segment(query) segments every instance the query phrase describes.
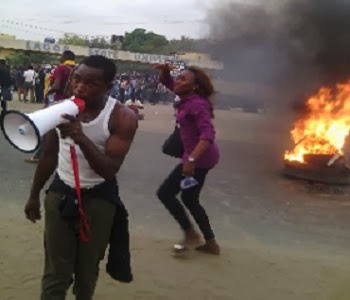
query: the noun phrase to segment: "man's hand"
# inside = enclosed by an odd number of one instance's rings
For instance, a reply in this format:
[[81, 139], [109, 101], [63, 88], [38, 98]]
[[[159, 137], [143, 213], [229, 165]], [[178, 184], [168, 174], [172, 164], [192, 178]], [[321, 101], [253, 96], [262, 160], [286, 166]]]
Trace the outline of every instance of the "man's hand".
[[80, 121], [75, 117], [74, 116], [65, 114], [66, 115], [62, 115], [63, 118], [69, 121], [69, 123], [65, 123], [58, 126], [59, 130], [60, 130], [61, 136], [64, 139], [68, 137], [70, 137], [74, 142], [78, 144], [85, 136], [82, 130]]
[[30, 220], [31, 222], [36, 223], [36, 221], [41, 219], [40, 205], [40, 201], [39, 197], [37, 198], [29, 198], [25, 206], [24, 212], [25, 211], [26, 218]]
[[183, 168], [182, 171], [183, 175], [187, 176], [189, 177], [194, 175], [195, 168], [195, 164], [192, 162], [187, 161], [183, 164]]

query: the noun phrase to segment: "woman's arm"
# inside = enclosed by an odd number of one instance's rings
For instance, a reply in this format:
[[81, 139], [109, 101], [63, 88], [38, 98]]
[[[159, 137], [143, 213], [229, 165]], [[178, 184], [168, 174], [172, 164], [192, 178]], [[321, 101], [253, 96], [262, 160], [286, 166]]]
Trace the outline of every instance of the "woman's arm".
[[209, 147], [211, 143], [209, 140], [204, 139], [200, 139], [195, 148], [190, 155], [189, 160], [193, 160], [194, 163], [198, 158], [199, 158], [206, 152]]
[[155, 68], [160, 71], [160, 82], [170, 90], [173, 91], [174, 85], [174, 81], [170, 73], [170, 69], [171, 70], [169, 65], [164, 64], [162, 65], [157, 65]]
[[188, 176], [192, 176], [194, 174], [195, 166], [195, 162], [207, 151], [209, 147], [215, 140], [215, 129], [211, 119], [210, 108], [205, 102], [201, 103], [197, 102], [194, 110], [192, 114], [194, 118], [194, 122], [195, 122], [200, 134], [199, 141], [186, 162], [184, 163], [183, 170], [184, 175]]

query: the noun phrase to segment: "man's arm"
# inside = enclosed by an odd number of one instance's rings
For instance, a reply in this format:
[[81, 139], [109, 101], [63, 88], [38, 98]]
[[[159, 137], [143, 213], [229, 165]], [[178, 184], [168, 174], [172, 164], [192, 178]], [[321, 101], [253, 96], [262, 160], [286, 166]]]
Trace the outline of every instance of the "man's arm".
[[84, 155], [90, 166], [97, 174], [106, 179], [111, 179], [115, 177], [121, 166], [129, 150], [134, 138], [138, 125], [137, 116], [133, 111], [121, 105], [117, 105], [111, 117], [110, 124], [113, 130], [111, 135], [106, 142], [105, 153], [102, 153], [94, 144], [91, 140], [84, 135], [80, 140], [76, 141]]
[[59, 150], [58, 142], [58, 138], [55, 128], [46, 134], [44, 142], [44, 148], [42, 156], [39, 160], [37, 168], [34, 177], [30, 194], [30, 197], [33, 198], [39, 197], [41, 191], [47, 181], [51, 176], [54, 172], [57, 166], [58, 156], [58, 148]]
[[47, 181], [54, 172], [57, 166], [59, 145], [58, 144], [58, 138], [57, 134], [55, 130], [51, 130], [46, 134], [44, 142], [44, 148], [43, 153], [39, 161], [33, 180], [29, 199], [25, 207], [25, 213], [28, 219], [35, 223], [35, 222], [41, 218], [40, 211], [40, 193]]

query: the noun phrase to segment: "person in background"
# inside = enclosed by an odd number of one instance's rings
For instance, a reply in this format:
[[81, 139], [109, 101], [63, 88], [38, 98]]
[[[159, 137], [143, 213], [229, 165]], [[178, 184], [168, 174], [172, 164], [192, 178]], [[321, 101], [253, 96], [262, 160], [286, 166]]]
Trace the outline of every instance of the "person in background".
[[33, 66], [29, 66], [27, 70], [25, 71], [23, 75], [24, 77], [24, 102], [28, 102], [27, 96], [28, 98], [28, 91], [30, 95], [30, 102], [33, 103], [34, 103], [34, 94], [35, 76], [35, 72], [33, 68]]
[[119, 91], [119, 95], [118, 99], [121, 103], [125, 103], [126, 99], [126, 91], [128, 87], [128, 79], [124, 77], [124, 78], [121, 79], [121, 81]]
[[148, 88], [149, 90], [149, 101], [151, 104], [152, 105], [156, 105], [157, 101], [158, 101], [158, 97], [157, 88], [158, 85], [155, 79], [151, 78], [149, 82]]
[[[178, 244], [174, 244], [174, 250], [184, 250], [190, 248], [195, 248], [198, 250], [217, 255], [220, 253], [220, 247], [216, 241], [215, 236], [210, 224], [206, 211], [200, 203], [200, 193], [205, 182], [206, 177], [210, 170], [214, 168], [219, 161], [219, 148], [215, 141], [215, 131], [212, 119], [214, 117], [211, 99], [214, 93], [214, 87], [209, 77], [203, 70], [193, 67], [181, 72], [175, 81], [173, 79], [170, 74], [170, 68], [166, 65], [161, 65], [156, 68], [160, 70], [160, 80], [166, 87], [170, 89], [181, 99], [176, 108], [176, 117], [180, 130], [180, 136], [184, 149], [181, 163], [177, 165], [161, 185], [156, 193], [158, 197], [179, 224], [184, 232], [184, 239]], [[177, 198], [177, 196], [181, 191], [181, 196], [182, 202], [189, 211], [198, 225], [205, 239], [205, 243], [203, 244], [201, 235], [195, 230], [193, 225], [187, 215], [183, 206]], [[186, 177], [192, 177], [196, 180], [198, 184], [190, 188], [181, 190], [181, 181]]]
[[142, 100], [141, 96], [142, 90], [141, 91], [142, 84], [141, 80], [138, 78], [135, 84], [133, 96], [133, 99], [132, 100], [136, 99], [136, 100], [140, 101]]
[[134, 91], [131, 83], [130, 82], [129, 80], [127, 86], [126, 84], [125, 93], [125, 101], [133, 98]]
[[44, 97], [45, 74], [42, 68], [40, 67], [38, 67], [36, 71], [35, 80], [35, 93], [36, 103], [43, 103]]
[[11, 76], [9, 69], [7, 68], [5, 60], [1, 59], [0, 62], [0, 95], [1, 109], [1, 113], [0, 117], [2, 118], [4, 113], [7, 111], [7, 101], [12, 100], [9, 98], [12, 98], [11, 91], [11, 87], [12, 83]]
[[[71, 93], [69, 84], [68, 84], [70, 76], [74, 69], [75, 65], [75, 55], [71, 50], [67, 50], [62, 53], [61, 59], [61, 64], [55, 68], [50, 77], [51, 81], [48, 91], [45, 95], [44, 99], [45, 107], [57, 101], [63, 100], [67, 98], [71, 97]], [[24, 160], [27, 162], [34, 163], [38, 162], [43, 150], [44, 145], [42, 144], [37, 152], [31, 157]]]
[[15, 74], [15, 79], [17, 86], [17, 90], [19, 101], [22, 101], [22, 95], [24, 100], [25, 91], [24, 86], [24, 72], [23, 67], [19, 67]]
[[111, 90], [111, 94], [110, 92], [111, 97], [116, 98], [114, 99], [118, 99], [118, 97], [120, 89], [120, 82], [118, 78], [116, 77], [114, 81], [113, 88]]
[[52, 74], [51, 81], [51, 86], [45, 96], [45, 102], [48, 102], [48, 98], [53, 94], [53, 101], [63, 100], [70, 97], [71, 93], [69, 90], [69, 86], [68, 84], [69, 78], [75, 66], [75, 55], [71, 50], [67, 50], [62, 53], [61, 59], [61, 64], [55, 68]]
[[16, 79], [17, 68], [10, 68], [10, 72], [12, 85], [12, 90], [13, 92], [17, 92], [18, 91], [18, 87]]
[[46, 66], [44, 71], [45, 75], [44, 82], [44, 98], [45, 96], [46, 94], [47, 96], [50, 87], [51, 81], [51, 68], [50, 66]]

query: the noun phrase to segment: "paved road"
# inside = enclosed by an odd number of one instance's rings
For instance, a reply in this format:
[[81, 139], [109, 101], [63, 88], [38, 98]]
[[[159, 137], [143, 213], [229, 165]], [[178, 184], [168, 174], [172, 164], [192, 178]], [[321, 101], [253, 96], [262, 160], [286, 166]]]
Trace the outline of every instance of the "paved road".
[[[350, 245], [350, 203], [347, 191], [328, 188], [321, 193], [312, 189], [312, 186], [288, 180], [282, 177], [279, 171], [281, 167], [280, 161], [282, 146], [272, 149], [266, 140], [255, 141], [231, 140], [219, 140], [222, 151], [222, 162], [209, 176], [208, 181], [203, 193], [203, 202], [208, 211], [219, 240], [230, 245], [242, 245], [252, 243], [258, 243], [262, 245], [298, 249], [304, 251], [319, 251], [323, 253], [345, 254]], [[157, 187], [170, 170], [176, 161], [161, 154], [159, 150], [166, 133], [153, 133], [139, 130], [134, 145], [119, 175], [122, 197], [130, 211], [132, 228], [152, 232], [156, 236], [173, 236], [177, 238], [179, 234], [178, 227], [155, 197]], [[1, 202], [14, 202], [22, 205], [26, 199], [35, 166], [24, 162], [25, 155], [15, 150], [0, 135]]]

